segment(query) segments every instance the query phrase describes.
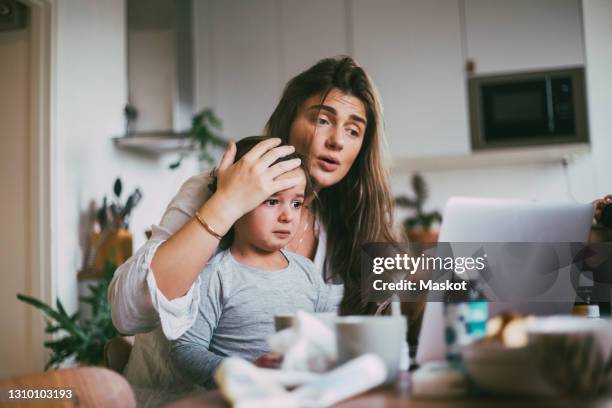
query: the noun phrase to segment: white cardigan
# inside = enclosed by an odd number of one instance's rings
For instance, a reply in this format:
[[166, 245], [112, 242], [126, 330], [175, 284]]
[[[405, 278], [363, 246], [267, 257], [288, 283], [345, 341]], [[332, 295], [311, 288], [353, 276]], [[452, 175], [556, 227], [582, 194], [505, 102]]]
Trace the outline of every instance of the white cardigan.
[[[199, 300], [199, 276], [184, 296], [169, 301], [157, 287], [151, 268], [151, 261], [159, 245], [167, 239], [192, 218], [196, 211], [212, 195], [207, 186], [210, 180], [210, 172], [204, 172], [189, 179], [182, 185], [176, 196], [172, 199], [165, 212], [159, 225], [152, 225], [152, 236], [136, 253], [117, 269], [108, 290], [108, 297], [111, 307], [113, 323], [120, 332], [126, 334], [148, 333], [160, 325], [164, 335], [171, 340], [176, 339], [191, 327], [196, 317]], [[317, 222], [319, 236], [314, 263], [325, 275], [326, 232]], [[343, 291], [343, 285], [333, 285], [334, 296], [339, 305]]]

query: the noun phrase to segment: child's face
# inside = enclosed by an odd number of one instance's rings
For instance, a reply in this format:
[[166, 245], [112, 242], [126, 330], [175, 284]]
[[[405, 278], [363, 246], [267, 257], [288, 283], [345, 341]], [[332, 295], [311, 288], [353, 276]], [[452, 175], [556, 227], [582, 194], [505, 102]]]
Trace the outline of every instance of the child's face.
[[303, 169], [298, 168], [279, 176], [279, 179], [301, 177], [302, 181], [296, 186], [290, 189], [282, 191], [270, 197], [256, 208], [239, 219], [235, 224], [235, 240], [240, 240], [265, 251], [276, 251], [286, 246], [296, 234], [296, 229], [299, 223], [301, 211], [304, 200], [306, 181]]

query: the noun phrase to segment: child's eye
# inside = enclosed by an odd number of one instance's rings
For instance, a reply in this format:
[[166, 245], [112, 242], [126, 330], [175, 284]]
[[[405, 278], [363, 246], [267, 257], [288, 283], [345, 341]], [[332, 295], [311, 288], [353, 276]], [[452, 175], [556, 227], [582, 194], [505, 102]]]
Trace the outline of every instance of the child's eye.
[[279, 200], [275, 199], [268, 199], [264, 201], [264, 204], [271, 206], [277, 205], [279, 204]]
[[303, 202], [299, 201], [293, 201], [291, 204], [292, 208], [294, 209], [298, 209], [302, 207], [303, 206]]

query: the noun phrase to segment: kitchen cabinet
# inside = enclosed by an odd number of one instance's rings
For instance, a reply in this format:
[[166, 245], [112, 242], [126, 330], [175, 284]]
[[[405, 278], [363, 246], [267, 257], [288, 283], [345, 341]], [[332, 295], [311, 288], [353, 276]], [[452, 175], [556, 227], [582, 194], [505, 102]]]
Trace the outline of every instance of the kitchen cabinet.
[[199, 109], [212, 105], [224, 124], [223, 133], [228, 137], [236, 139], [260, 133], [277, 103], [288, 80], [323, 58], [347, 53], [346, 4], [345, 0], [314, 0], [307, 2], [295, 0], [233, 0], [229, 1], [211, 0], [202, 0], [195, 3], [195, 37], [196, 105]]
[[279, 29], [281, 41], [280, 60], [282, 77], [281, 86], [285, 85], [288, 80], [311, 66], [320, 59], [349, 53], [349, 34], [347, 30], [347, 15], [346, 2], [342, 0], [311, 0], [307, 1], [297, 0], [282, 0], [279, 4]]
[[468, 121], [466, 59], [471, 57], [476, 63], [476, 74], [584, 65], [580, 0], [505, 1], [501, 0], [387, 0], [379, 2], [368, 0], [316, 0], [305, 2], [294, 0], [199, 0], [195, 3], [194, 34], [196, 109], [212, 106], [224, 122], [224, 134], [234, 139], [259, 133], [276, 105], [286, 81], [321, 58], [345, 53], [354, 56], [373, 78], [382, 97], [386, 132], [393, 161], [407, 164], [414, 159], [436, 161], [477, 157], [471, 153]]
[[281, 93], [279, 54], [281, 39], [278, 32], [277, 0], [232, 0], [230, 1], [211, 1], [208, 5], [209, 18], [202, 23], [208, 25], [209, 54], [208, 76], [210, 97], [208, 103], [223, 121], [223, 132], [228, 138], [238, 139], [251, 135], [260, 134]]
[[526, 71], [584, 65], [584, 51], [582, 29], [581, 0], [575, 0], [461, 0], [465, 27], [466, 49], [466, 57], [475, 61], [475, 74], [498, 73], [512, 71]]
[[352, 0], [351, 5], [353, 42], [355, 56], [368, 71], [377, 85], [383, 101], [387, 136], [393, 159], [464, 154], [469, 154], [469, 144], [464, 66], [462, 51], [458, 1], [444, 0], [401, 0], [378, 2], [366, 0]]

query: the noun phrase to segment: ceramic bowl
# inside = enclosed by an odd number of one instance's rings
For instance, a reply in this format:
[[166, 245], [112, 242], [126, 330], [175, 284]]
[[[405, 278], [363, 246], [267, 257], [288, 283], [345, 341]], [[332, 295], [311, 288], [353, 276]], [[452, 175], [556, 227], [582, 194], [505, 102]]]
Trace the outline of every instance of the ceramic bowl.
[[607, 392], [612, 392], [612, 321], [604, 319], [590, 319], [582, 317], [568, 316], [535, 319], [526, 326], [530, 344], [536, 349], [539, 360], [541, 374], [555, 389], [564, 394], [597, 395]]
[[482, 391], [493, 394], [519, 396], [552, 396], [556, 394], [555, 389], [541, 376], [535, 348], [529, 345], [521, 348], [508, 348], [499, 343], [475, 343], [463, 349], [462, 356], [465, 368], [471, 381]]
[[527, 346], [519, 348], [509, 348], [497, 343], [475, 343], [465, 348], [462, 353], [465, 368], [470, 378], [479, 389], [489, 393], [519, 396], [538, 396], [543, 397], [563, 395], [598, 395], [612, 391], [612, 321], [607, 320], [565, 316], [534, 319], [526, 325], [529, 341]]

